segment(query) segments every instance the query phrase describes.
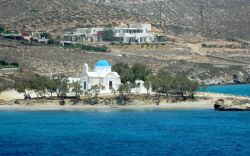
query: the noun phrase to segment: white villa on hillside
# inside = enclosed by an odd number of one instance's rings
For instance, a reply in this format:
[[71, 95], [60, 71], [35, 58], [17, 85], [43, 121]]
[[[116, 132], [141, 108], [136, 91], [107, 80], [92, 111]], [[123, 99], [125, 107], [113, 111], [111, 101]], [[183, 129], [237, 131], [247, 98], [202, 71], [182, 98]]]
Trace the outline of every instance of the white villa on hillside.
[[93, 42], [103, 41], [102, 40], [102, 33], [104, 29], [105, 28], [77, 28], [76, 30], [76, 34], [83, 35], [85, 35], [86, 41]]
[[150, 34], [151, 28], [151, 24], [130, 24], [129, 27], [119, 27], [113, 28], [114, 34], [115, 32], [114, 38], [115, 36], [116, 41], [118, 41], [122, 43], [150, 43], [155, 42], [155, 35], [151, 33]]
[[[120, 26], [112, 28], [108, 28], [108, 29], [112, 29], [114, 33], [114, 37], [117, 42], [126, 43], [148, 43], [157, 42], [158, 40], [156, 35], [152, 33], [152, 31], [151, 24], [132, 23], [128, 25], [122, 24]], [[62, 44], [64, 45], [68, 44], [72, 44], [74, 45], [79, 43], [83, 43], [90, 42], [88, 43], [98, 42], [102, 42], [103, 40], [102, 32], [106, 29], [104, 28], [77, 28], [75, 32], [66, 33], [62, 35], [63, 39]]]
[[112, 93], [112, 89], [117, 90], [121, 83], [121, 81], [120, 77], [117, 72], [112, 72], [111, 69], [112, 67], [108, 61], [104, 60], [100, 60], [95, 64], [94, 69], [94, 70], [95, 71], [91, 72], [89, 70], [88, 64], [85, 63], [83, 66], [83, 72], [81, 76], [81, 80], [82, 88], [84, 92], [91, 88], [92, 86], [96, 85], [100, 85], [104, 87], [103, 91], [102, 89], [101, 92], [102, 93]]
[[63, 34], [63, 39], [62, 43], [63, 45], [68, 44], [72, 44], [74, 45], [78, 43], [93, 42], [97, 42], [102, 41], [102, 35], [101, 35], [103, 30], [105, 30], [102, 28], [77, 28], [75, 32], [71, 32]]
[[62, 44], [64, 45], [68, 44], [70, 45], [74, 45], [78, 43], [83, 43], [85, 40], [85, 36], [83, 35], [78, 34], [69, 32], [67, 33], [66, 33], [62, 35], [63, 37]]

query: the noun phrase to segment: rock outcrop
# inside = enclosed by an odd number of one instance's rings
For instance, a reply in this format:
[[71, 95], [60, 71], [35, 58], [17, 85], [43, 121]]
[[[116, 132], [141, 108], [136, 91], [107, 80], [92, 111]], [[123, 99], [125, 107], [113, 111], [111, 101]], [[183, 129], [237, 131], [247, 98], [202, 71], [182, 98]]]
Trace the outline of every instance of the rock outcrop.
[[[214, 106], [215, 110], [222, 111], [250, 111], [250, 104], [249, 102], [248, 104], [249, 100], [236, 100], [231, 103], [233, 104], [227, 105], [229, 104], [225, 104], [225, 101], [221, 99], [220, 99], [216, 101]], [[246, 102], [248, 103], [245, 103]], [[243, 104], [244, 103], [246, 104]]]

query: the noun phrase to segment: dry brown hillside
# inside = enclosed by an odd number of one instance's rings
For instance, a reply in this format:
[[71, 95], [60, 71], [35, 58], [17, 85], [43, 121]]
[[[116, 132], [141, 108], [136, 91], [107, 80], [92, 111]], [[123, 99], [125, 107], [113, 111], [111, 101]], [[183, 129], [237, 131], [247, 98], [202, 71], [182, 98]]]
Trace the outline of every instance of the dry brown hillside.
[[157, 20], [157, 25], [160, 25], [168, 31], [177, 34], [182, 35], [186, 33], [194, 35], [197, 34], [201, 34], [208, 37], [225, 37], [230, 36], [242, 38], [246, 39], [250, 39], [250, 0], [94, 0], [98, 2], [97, 3], [101, 2], [101, 4], [127, 10], [133, 13], [137, 13], [143, 16], [146, 16], [151, 18]]
[[[250, 81], [250, 70], [249, 66], [250, 58], [250, 51], [244, 47], [239, 47], [235, 49], [219, 46], [218, 41], [210, 42], [204, 42], [209, 46], [218, 46], [218, 48], [206, 48], [202, 47], [202, 43], [189, 43], [185, 45], [184, 43], [176, 43], [179, 45], [153, 45], [141, 47], [141, 45], [126, 45], [122, 47], [119, 45], [110, 46], [112, 53], [99, 53], [86, 51], [76, 48], [65, 48], [57, 46], [39, 45], [41, 46], [29, 46], [23, 45], [15, 41], [1, 40], [0, 38], [0, 60], [5, 60], [11, 62], [18, 62], [21, 66], [22, 72], [35, 73], [49, 76], [51, 72], [59, 74], [65, 74], [69, 76], [74, 76], [79, 77], [81, 73], [83, 63], [88, 63], [91, 67], [100, 59], [106, 59], [113, 64], [122, 62], [131, 65], [138, 63], [144, 64], [155, 71], [162, 69], [173, 74], [181, 73], [186, 75], [190, 78], [210, 84], [227, 83], [233, 83], [236, 74], [240, 81], [243, 82]], [[227, 43], [231, 46], [238, 46], [239, 43]]]
[[250, 1], [248, 0], [163, 0], [165, 1], [159, 0], [1, 0], [0, 11], [0, 24], [7, 25], [11, 30], [24, 31], [41, 31], [60, 32], [78, 27], [87, 27], [117, 25], [122, 22], [127, 23], [132, 22], [148, 22], [170, 33], [174, 33], [176, 35], [202, 35], [207, 37], [218, 38], [231, 36], [233, 37], [245, 39], [250, 39]]
[[122, 10], [107, 6], [103, 6], [82, 0], [22, 0], [1, 0], [0, 11], [0, 24], [7, 26], [7, 28], [11, 30], [22, 31], [41, 31], [58, 32], [62, 32], [66, 30], [71, 30], [77, 27], [85, 27], [102, 26], [117, 25], [123, 22], [137, 21], [140, 22], [148, 22], [153, 23], [153, 21], [148, 18], [139, 16]]
[[[49, 75], [50, 72], [57, 73], [64, 73], [71, 76], [79, 76], [84, 62], [88, 63], [92, 65], [99, 59], [106, 59], [113, 64], [120, 62], [127, 63], [131, 65], [135, 63], [143, 63], [156, 71], [160, 69], [167, 71], [173, 74], [182, 73], [193, 79], [211, 84], [226, 83], [233, 83], [236, 76], [240, 82], [250, 82], [250, 42], [239, 38], [248, 38], [250, 33], [249, 28], [249, 0], [220, 0], [222, 1], [210, 0], [205, 1], [199, 0], [167, 0], [160, 3], [150, 0], [145, 3], [145, 0], [136, 1], [126, 0], [125, 4], [123, 0], [111, 1], [113, 3], [98, 3], [100, 1], [78, 0], [0, 0], [0, 24], [6, 25], [8, 29], [20, 31], [46, 31], [56, 33], [75, 29], [76, 27], [113, 26], [121, 23], [138, 22], [146, 22], [151, 23], [155, 26], [159, 26], [159, 22], [162, 22], [162, 28], [167, 28], [165, 32], [174, 32], [180, 36], [175, 35], [168, 33], [164, 34], [169, 40], [168, 44], [164, 45], [149, 44], [142, 47], [141, 45], [109, 46], [113, 53], [96, 53], [84, 51], [76, 48], [68, 49], [56, 45], [52, 46], [46, 45], [28, 46], [15, 41], [6, 40], [0, 37], [0, 60], [5, 60], [20, 63], [22, 71], [32, 72], [43, 75]], [[204, 35], [221, 37], [225, 37], [224, 40], [200, 37], [201, 29]], [[191, 37], [183, 34], [190, 33]], [[201, 1], [203, 5], [196, 5]]]

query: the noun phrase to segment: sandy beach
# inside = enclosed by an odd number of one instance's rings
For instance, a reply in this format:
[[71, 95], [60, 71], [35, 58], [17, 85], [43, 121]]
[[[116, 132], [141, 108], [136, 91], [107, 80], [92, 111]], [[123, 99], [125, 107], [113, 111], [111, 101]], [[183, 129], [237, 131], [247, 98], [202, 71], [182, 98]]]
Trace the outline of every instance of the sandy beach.
[[159, 105], [150, 104], [140, 105], [142, 104], [134, 105], [119, 106], [115, 105], [111, 106], [112, 105], [93, 105], [95, 106], [89, 105], [69, 105], [61, 106], [57, 104], [45, 104], [25, 105], [20, 105], [16, 104], [10, 105], [0, 105], [0, 110], [25, 110], [30, 111], [41, 110], [51, 110], [74, 111], [78, 110], [81, 111], [85, 111], [83, 110], [90, 111], [98, 111], [119, 110], [157, 110], [178, 109], [213, 109], [213, 102], [209, 101], [198, 101], [196, 102], [192, 102], [172, 103], [163, 103]]
[[207, 100], [200, 99], [196, 101], [190, 101], [171, 103], [162, 101], [160, 105], [156, 106], [153, 102], [147, 101], [136, 101], [132, 104], [124, 106], [112, 105], [106, 105], [102, 104], [94, 105], [76, 104], [78, 105], [67, 104], [64, 106], [60, 106], [58, 100], [52, 100], [54, 101], [47, 100], [43, 101], [37, 100], [26, 101], [23, 103], [15, 104], [15, 99], [22, 99], [22, 95], [12, 90], [4, 92], [0, 95], [0, 110], [6, 110], [41, 111], [45, 110], [49, 111], [53, 111], [57, 110], [62, 111], [101, 111], [124, 110], [150, 110], [169, 110], [174, 109], [172, 110], [189, 109], [214, 109], [214, 105], [216, 100], [221, 99], [246, 99], [246, 97], [242, 97], [229, 95], [218, 94], [206, 93], [197, 93], [196, 96], [199, 97], [207, 97]]

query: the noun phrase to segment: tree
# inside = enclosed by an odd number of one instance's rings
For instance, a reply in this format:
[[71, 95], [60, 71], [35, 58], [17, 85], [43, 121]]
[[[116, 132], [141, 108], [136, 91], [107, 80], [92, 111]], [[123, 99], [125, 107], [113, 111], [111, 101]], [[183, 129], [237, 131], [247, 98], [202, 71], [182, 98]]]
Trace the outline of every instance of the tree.
[[180, 96], [185, 99], [188, 98], [194, 98], [194, 92], [198, 90], [200, 86], [199, 83], [195, 82], [192, 81], [187, 78], [186, 76], [182, 75], [176, 75], [173, 82], [173, 93], [174, 93], [178, 96]]
[[172, 87], [172, 81], [173, 79], [171, 75], [163, 71], [160, 71], [156, 74], [158, 75], [152, 76], [152, 75], [150, 76], [151, 78], [153, 90], [157, 93], [155, 94], [161, 94], [161, 93], [166, 95], [167, 97], [168, 95], [171, 91]]
[[135, 80], [141, 80], [145, 81], [147, 76], [151, 73], [152, 73], [151, 70], [148, 69], [147, 66], [146, 66], [142, 64], [136, 63], [138, 64], [134, 64], [132, 67], [133, 72], [134, 74]]
[[111, 42], [115, 40], [114, 37], [114, 33], [112, 29], [105, 29], [102, 33], [103, 40], [106, 41], [110, 41]]
[[48, 78], [40, 76], [34, 76], [36, 77], [32, 77], [29, 81], [30, 81], [30, 87], [29, 89], [34, 91], [36, 94], [38, 99], [38, 97], [43, 97], [47, 92], [47, 86]]
[[14, 88], [16, 91], [22, 94], [24, 94], [24, 99], [28, 99], [30, 98], [30, 94], [29, 91], [31, 87], [29, 86], [31, 86], [30, 81], [30, 79], [25, 77], [21, 77], [23, 78], [19, 78], [15, 79]]
[[144, 85], [147, 90], [147, 95], [150, 95], [150, 91], [152, 83], [152, 81], [151, 76], [147, 76], [146, 80], [145, 81]]
[[57, 92], [57, 89], [60, 84], [59, 80], [54, 78], [54, 77], [50, 79], [49, 79], [46, 84], [47, 90], [50, 94], [50, 98], [52, 99], [53, 95], [53, 93]]
[[52, 77], [51, 79], [47, 80], [46, 87], [47, 87], [47, 91], [50, 92], [51, 96], [52, 99], [52, 95], [55, 91], [57, 95], [57, 97], [61, 97], [62, 100], [69, 90], [68, 85], [68, 81], [67, 77], [63, 76], [59, 76], [57, 77]]
[[88, 99], [92, 97], [93, 94], [92, 93], [90, 89], [88, 89], [88, 90], [84, 92], [84, 95], [88, 97]]
[[115, 71], [120, 75], [122, 83], [126, 84], [128, 82], [134, 83], [136, 79], [137, 80], [141, 80], [145, 81], [147, 76], [152, 73], [151, 70], [148, 69], [147, 66], [146, 66], [142, 64], [136, 64], [134, 65], [130, 68], [128, 64], [120, 63], [118, 63], [111, 68]]
[[94, 94], [94, 98], [97, 99], [99, 94], [100, 94], [101, 90], [105, 89], [104, 88], [104, 86], [100, 85], [95, 85], [93, 86], [92, 86], [90, 90], [92, 90], [90, 91]]
[[[160, 95], [163, 94], [167, 97], [170, 95], [174, 96], [181, 97], [184, 99], [189, 98], [194, 98], [194, 92], [198, 90], [200, 86], [199, 83], [189, 80], [186, 76], [182, 75], [171, 76], [170, 74], [163, 71], [159, 71], [156, 75], [149, 75], [146, 79], [146, 84], [150, 82], [152, 84], [152, 88], [156, 93], [156, 99], [160, 99]], [[155, 100], [158, 101], [160, 100]]]
[[57, 42], [53, 39], [49, 39], [48, 42], [49, 45], [55, 44]]
[[18, 69], [19, 66], [19, 64], [17, 63], [12, 62], [14, 63], [10, 63], [10, 66], [17, 67]]
[[172, 87], [173, 77], [168, 73], [161, 71], [158, 73], [158, 75], [161, 79], [160, 80], [161, 86], [162, 84], [162, 90], [161, 92], [165, 94], [167, 98], [168, 96], [171, 92]]
[[131, 90], [132, 92], [133, 85], [129, 83], [125, 83], [127, 84], [121, 84], [118, 89], [119, 95], [117, 98], [117, 103], [119, 103], [123, 105], [124, 105], [130, 100], [129, 96], [131, 95]]
[[49, 39], [53, 39], [52, 38], [50, 34], [51, 33], [45, 32], [44, 32], [39, 35], [43, 38]]
[[62, 76], [60, 77], [58, 77], [57, 80], [57, 96], [60, 96], [62, 100], [63, 98], [64, 100], [64, 98], [66, 95], [69, 89], [68, 86], [68, 81], [66, 77]]
[[82, 92], [81, 88], [81, 84], [78, 82], [74, 82], [73, 85], [73, 90], [71, 91], [75, 92], [75, 96], [79, 98], [79, 97]]
[[119, 96], [124, 97], [129, 96], [131, 93], [131, 91], [133, 87], [133, 85], [129, 83], [125, 83], [127, 84], [121, 84], [118, 89], [119, 95]]
[[121, 78], [121, 82], [125, 84], [125, 83], [130, 82], [134, 82], [135, 80], [133, 70], [127, 65], [129, 64], [119, 63], [117, 64], [115, 64], [112, 68], [112, 70], [117, 72], [120, 76]]

